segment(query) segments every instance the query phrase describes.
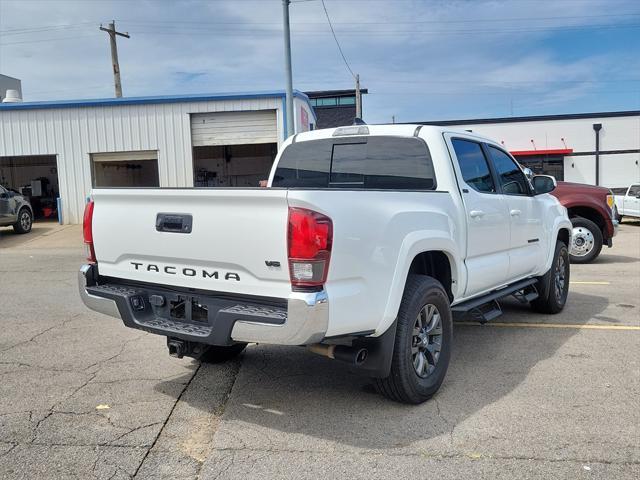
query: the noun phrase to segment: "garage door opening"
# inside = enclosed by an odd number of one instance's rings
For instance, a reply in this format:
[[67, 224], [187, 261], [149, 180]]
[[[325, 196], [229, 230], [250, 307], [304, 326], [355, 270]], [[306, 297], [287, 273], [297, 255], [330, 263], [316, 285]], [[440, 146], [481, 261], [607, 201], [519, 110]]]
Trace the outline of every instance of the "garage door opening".
[[277, 152], [277, 143], [242, 145], [212, 146], [193, 147], [194, 171], [194, 187], [258, 187], [260, 180], [267, 179]]
[[0, 184], [9, 190], [13, 190], [27, 198], [31, 203], [34, 213], [34, 219], [39, 221], [46, 220], [58, 220], [57, 201], [59, 194], [59, 187], [56, 155], [38, 155], [36, 156], [22, 156], [0, 157]]
[[191, 115], [191, 131], [193, 152], [194, 187], [259, 187], [259, 181], [267, 178], [277, 152], [278, 132], [276, 110], [267, 109], [255, 111], [198, 113]]
[[157, 155], [157, 151], [133, 151], [129, 152], [94, 153], [91, 155], [92, 187], [97, 188], [132, 187], [159, 187], [159, 179]]

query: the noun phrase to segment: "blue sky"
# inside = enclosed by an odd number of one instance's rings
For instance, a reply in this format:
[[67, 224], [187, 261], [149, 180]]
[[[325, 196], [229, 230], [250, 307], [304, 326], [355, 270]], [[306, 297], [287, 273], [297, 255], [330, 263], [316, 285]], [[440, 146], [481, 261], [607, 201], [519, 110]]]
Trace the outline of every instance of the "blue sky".
[[[512, 0], [508, 1], [368, 0], [324, 0], [348, 62], [371, 93], [364, 98], [364, 117], [368, 122], [411, 121], [640, 109], [640, 2], [620, 0]], [[24, 100], [90, 98], [114, 96], [107, 34], [98, 30], [99, 24], [115, 19], [119, 29], [130, 32], [131, 39], [118, 39], [124, 96], [283, 89], [284, 85], [280, 0], [136, 1], [0, 0], [0, 72], [23, 80]], [[333, 40], [320, 0], [293, 1], [291, 9], [294, 86], [301, 90], [352, 88], [353, 82]]]

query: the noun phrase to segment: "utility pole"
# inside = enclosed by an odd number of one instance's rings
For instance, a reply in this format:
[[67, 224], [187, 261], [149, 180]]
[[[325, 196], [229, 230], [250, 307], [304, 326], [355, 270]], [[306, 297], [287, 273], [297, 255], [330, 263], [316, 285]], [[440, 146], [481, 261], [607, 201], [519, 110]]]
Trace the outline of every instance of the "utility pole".
[[356, 74], [356, 117], [362, 119], [362, 107], [361, 98], [360, 85], [360, 81], [359, 74]]
[[395, 115], [392, 115], [392, 124], [393, 124], [397, 123], [395, 121]]
[[286, 89], [286, 101], [287, 133], [287, 138], [295, 133], [295, 123], [293, 103], [293, 84], [292, 73], [291, 50], [290, 32], [289, 9], [290, 0], [282, 0], [283, 10], [284, 39], [285, 59]]
[[116, 31], [115, 25], [115, 21], [110, 22], [107, 28], [100, 26], [100, 30], [107, 32], [110, 37], [110, 44], [115, 87], [115, 96], [118, 98], [122, 97], [122, 90], [118, 57], [116, 40], [116, 36], [121, 36], [126, 38], [130, 38], [129, 34]]

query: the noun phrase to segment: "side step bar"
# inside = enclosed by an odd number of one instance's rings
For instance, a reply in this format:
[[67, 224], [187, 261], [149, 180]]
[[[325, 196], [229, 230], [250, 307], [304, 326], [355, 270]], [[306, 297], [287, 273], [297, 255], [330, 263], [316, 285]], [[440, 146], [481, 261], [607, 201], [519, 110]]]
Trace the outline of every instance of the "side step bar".
[[528, 302], [538, 298], [538, 293], [535, 287], [538, 279], [526, 279], [476, 298], [463, 302], [452, 307], [452, 313], [456, 316], [460, 316], [469, 314], [481, 323], [485, 323], [496, 318], [503, 313], [497, 300], [512, 295], [522, 302]]

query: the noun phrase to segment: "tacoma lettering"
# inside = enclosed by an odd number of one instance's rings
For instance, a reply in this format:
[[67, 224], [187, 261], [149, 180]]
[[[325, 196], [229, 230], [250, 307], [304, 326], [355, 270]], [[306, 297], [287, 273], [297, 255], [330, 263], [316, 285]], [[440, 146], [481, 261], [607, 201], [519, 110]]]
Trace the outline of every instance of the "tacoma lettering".
[[[180, 274], [187, 277], [198, 277], [217, 280], [221, 278], [219, 271], [210, 271], [203, 269], [196, 269], [188, 267], [179, 267], [170, 265], [162, 266], [154, 264], [145, 264], [141, 262], [132, 262], [129, 263], [134, 267], [135, 270], [145, 270], [148, 272], [152, 272], [159, 273], [164, 272], [165, 274], [176, 275]], [[231, 280], [240, 281], [240, 277], [238, 273], [232, 272], [228, 272], [223, 275], [224, 280], [230, 281]]]

